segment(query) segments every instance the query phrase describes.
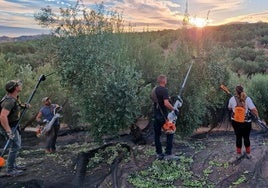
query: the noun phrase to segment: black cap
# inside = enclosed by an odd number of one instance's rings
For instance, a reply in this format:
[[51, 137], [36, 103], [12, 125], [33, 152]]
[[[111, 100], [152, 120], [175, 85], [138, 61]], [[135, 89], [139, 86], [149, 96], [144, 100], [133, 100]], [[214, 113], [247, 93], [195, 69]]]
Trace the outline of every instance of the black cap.
[[15, 89], [17, 86], [22, 85], [22, 81], [20, 80], [11, 80], [7, 82], [5, 88], [7, 92], [12, 93]]

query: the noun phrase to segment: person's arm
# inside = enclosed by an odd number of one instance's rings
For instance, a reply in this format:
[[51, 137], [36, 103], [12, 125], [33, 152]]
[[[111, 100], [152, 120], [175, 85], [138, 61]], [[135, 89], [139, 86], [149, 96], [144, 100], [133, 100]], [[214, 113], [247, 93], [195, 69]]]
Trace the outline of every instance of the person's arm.
[[229, 100], [228, 105], [228, 110], [231, 111], [233, 110], [232, 105], [232, 98], [233, 98], [232, 96]]
[[164, 99], [164, 104], [166, 107], [167, 108], [172, 111], [175, 110], [173, 106], [171, 104], [168, 99]]
[[257, 117], [255, 118], [259, 118], [259, 116], [258, 111], [251, 98], [249, 97], [246, 98], [246, 103], [248, 106], [248, 107], [253, 114], [255, 116]]
[[8, 114], [9, 116], [10, 111], [4, 108], [1, 110], [0, 118], [1, 124], [6, 132], [9, 133], [13, 132], [12, 131], [9, 125], [8, 118]]
[[41, 122], [42, 117], [42, 113], [39, 111], [36, 117], [36, 121], [39, 122]]
[[254, 108], [250, 110], [252, 111], [251, 112], [258, 118], [259, 118], [258, 111], [256, 108]]

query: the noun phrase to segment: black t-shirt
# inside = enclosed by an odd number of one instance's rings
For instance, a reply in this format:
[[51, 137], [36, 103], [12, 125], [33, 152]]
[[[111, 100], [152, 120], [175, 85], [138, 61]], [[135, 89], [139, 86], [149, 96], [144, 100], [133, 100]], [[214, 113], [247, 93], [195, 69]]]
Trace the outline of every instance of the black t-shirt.
[[[157, 106], [157, 103], [154, 104], [156, 112], [160, 112], [161, 113], [160, 109], [159, 109], [160, 107], [162, 111], [165, 116], [166, 117], [168, 113], [168, 111], [164, 104], [164, 100], [167, 99], [168, 101], [169, 97], [168, 90], [166, 87], [158, 86], [157, 88], [156, 86], [155, 92], [158, 100], [158, 104]], [[159, 106], [158, 108], [158, 105], [160, 105]]]

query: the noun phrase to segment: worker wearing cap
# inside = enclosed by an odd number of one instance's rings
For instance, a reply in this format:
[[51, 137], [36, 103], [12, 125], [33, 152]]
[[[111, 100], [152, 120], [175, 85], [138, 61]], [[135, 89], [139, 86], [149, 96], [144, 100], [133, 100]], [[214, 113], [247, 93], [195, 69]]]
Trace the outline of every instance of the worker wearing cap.
[[[52, 104], [50, 98], [48, 97], [44, 97], [42, 100], [43, 105], [40, 109], [36, 117], [36, 121], [42, 124], [42, 122], [50, 122], [55, 114], [54, 113], [56, 108], [61, 107], [57, 104]], [[58, 134], [58, 132], [60, 128], [60, 123], [58, 118], [54, 123], [51, 129], [51, 130], [46, 133], [46, 139], [45, 152], [48, 153], [56, 152], [56, 142]]]
[[18, 100], [19, 94], [22, 90], [22, 82], [19, 80], [12, 80], [8, 82], [7, 82], [5, 86], [5, 91], [6, 89], [7, 93], [2, 99], [1, 102], [1, 108], [0, 119], [1, 125], [5, 131], [7, 139], [10, 139], [9, 152], [7, 160], [7, 175], [10, 176], [14, 176], [21, 175], [25, 167], [19, 166], [16, 165], [16, 160], [19, 150], [21, 147], [21, 137], [18, 124], [20, 117], [20, 106]]

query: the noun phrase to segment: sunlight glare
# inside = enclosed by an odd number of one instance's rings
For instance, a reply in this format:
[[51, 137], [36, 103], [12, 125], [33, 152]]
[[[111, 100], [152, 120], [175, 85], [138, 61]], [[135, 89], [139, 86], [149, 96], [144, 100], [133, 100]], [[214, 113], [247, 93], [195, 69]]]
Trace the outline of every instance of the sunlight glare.
[[207, 25], [207, 23], [206, 19], [202, 18], [198, 18], [194, 17], [189, 19], [190, 24], [192, 24], [194, 26], [199, 27], [203, 27]]

